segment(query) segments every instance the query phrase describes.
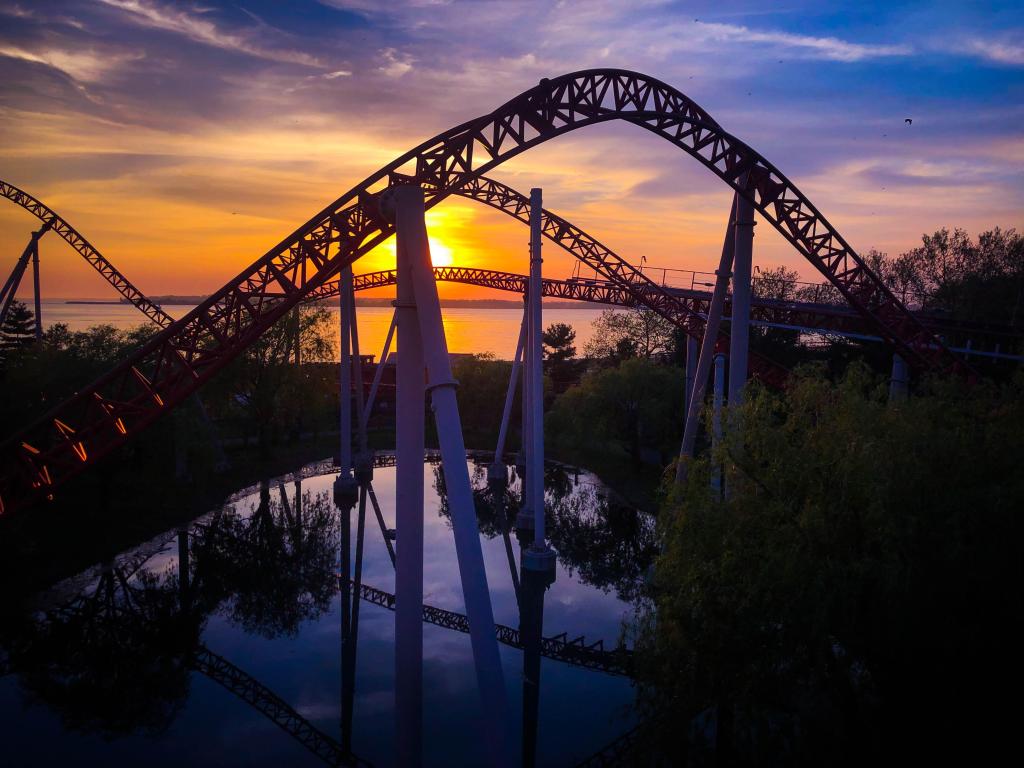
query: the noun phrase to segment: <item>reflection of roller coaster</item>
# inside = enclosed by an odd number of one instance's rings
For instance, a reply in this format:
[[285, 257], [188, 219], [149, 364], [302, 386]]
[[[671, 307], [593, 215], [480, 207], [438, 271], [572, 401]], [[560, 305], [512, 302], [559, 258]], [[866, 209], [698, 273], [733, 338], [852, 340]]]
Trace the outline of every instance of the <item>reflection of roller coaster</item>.
[[[490, 113], [453, 127], [395, 160], [321, 211], [180, 320], [170, 325], [125, 361], [0, 448], [0, 503], [9, 510], [44, 495], [124, 442], [183, 401], [284, 316], [343, 269], [394, 234], [395, 227], [381, 209], [381, 194], [394, 187], [417, 185], [424, 191], [427, 209], [459, 191], [524, 219], [521, 203], [485, 179], [486, 174], [510, 158], [547, 141], [586, 126], [621, 120], [658, 135], [705, 166], [769, 223], [832, 284], [870, 329], [918, 369], [965, 372], [968, 367], [899, 300], [787, 177], [748, 145], [731, 135], [688, 97], [656, 79], [625, 70], [588, 70], [546, 80]], [[590, 242], [575, 238], [567, 221], [547, 218], [548, 234], [580, 244], [573, 253], [604, 276], [650, 298], [656, 310], [666, 314], [683, 307], [687, 334], [699, 339], [705, 325], [704, 318], [631, 266]], [[751, 360], [751, 369], [769, 381], [781, 381], [778, 368]]]
[[[604, 651], [603, 639], [587, 645], [583, 636], [569, 640], [566, 633], [541, 639], [541, 655], [554, 660], [616, 675], [629, 675], [632, 670], [632, 651], [622, 647]], [[469, 623], [466, 615], [428, 605], [423, 605], [423, 620], [427, 623], [465, 633], [469, 633]], [[361, 599], [393, 611], [396, 597], [391, 593], [363, 584], [359, 586]], [[519, 630], [496, 623], [495, 628], [498, 642], [519, 649], [524, 648]]]
[[261, 683], [227, 660], [204, 647], [200, 647], [192, 656], [192, 667], [219, 684], [260, 712], [303, 745], [311, 752], [329, 765], [367, 765], [369, 764], [346, 752], [337, 741], [316, 728], [282, 699]]
[[[631, 650], [621, 647], [605, 650], [603, 639], [588, 644], [583, 635], [569, 640], [568, 633], [542, 638], [541, 654], [547, 658], [572, 665], [605, 672], [611, 675], [631, 675], [633, 655]], [[468, 618], [463, 614], [428, 605], [423, 605], [423, 622], [465, 633], [469, 632]], [[363, 600], [391, 610], [395, 609], [395, 595], [365, 584], [356, 584], [350, 580], [348, 585], [358, 588]], [[519, 649], [524, 649], [519, 630], [500, 624], [495, 624], [495, 632], [500, 643]], [[246, 542], [213, 526], [197, 523], [195, 529], [205, 535], [228, 539], [239, 546], [248, 546]]]
[[[248, 673], [200, 643], [182, 654], [187, 666], [217, 683], [246, 703], [295, 739], [319, 759], [331, 766], [365, 766], [370, 764], [343, 748], [337, 740], [319, 730], [283, 699]], [[115, 641], [122, 636], [120, 628], [136, 617], [149, 620], [138, 612], [145, 610], [146, 600], [130, 582], [154, 555], [163, 552], [172, 535], [160, 538], [155, 546], [148, 546], [124, 558], [114, 566], [105, 568], [92, 589], [81, 593], [68, 602], [48, 612], [34, 626], [44, 629], [76, 620], [84, 620], [90, 628], [104, 621], [104, 639]], [[16, 653], [14, 658], [8, 657], [0, 667], [3, 675], [20, 672]]]

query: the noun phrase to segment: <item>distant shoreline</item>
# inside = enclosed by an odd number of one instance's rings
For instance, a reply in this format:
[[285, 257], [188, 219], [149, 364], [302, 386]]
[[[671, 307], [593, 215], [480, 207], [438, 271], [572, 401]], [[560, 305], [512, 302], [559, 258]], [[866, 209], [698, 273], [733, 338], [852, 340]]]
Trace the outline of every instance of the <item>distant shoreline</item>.
[[[478, 299], [441, 299], [441, 306], [452, 308], [491, 309], [520, 309], [524, 306], [522, 300]], [[161, 306], [195, 306], [206, 300], [207, 296], [166, 295], [149, 297], [151, 301]], [[588, 309], [603, 308], [606, 306], [598, 303], [577, 301], [545, 301], [543, 306], [554, 309]], [[62, 302], [69, 305], [96, 305], [131, 306], [126, 299], [117, 300], [67, 299]], [[376, 297], [372, 298], [356, 298], [356, 305], [366, 307], [391, 307], [395, 298]], [[324, 299], [319, 304], [327, 304], [330, 300]]]

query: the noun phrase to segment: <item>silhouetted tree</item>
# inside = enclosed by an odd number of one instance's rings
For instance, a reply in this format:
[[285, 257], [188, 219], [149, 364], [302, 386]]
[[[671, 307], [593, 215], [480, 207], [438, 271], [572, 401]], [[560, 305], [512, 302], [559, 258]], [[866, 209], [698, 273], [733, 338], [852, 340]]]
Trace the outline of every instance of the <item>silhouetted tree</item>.
[[544, 349], [544, 361], [556, 364], [575, 358], [576, 350], [574, 343], [577, 334], [570, 324], [563, 323], [551, 323], [543, 333], [542, 338]]
[[674, 347], [673, 324], [655, 312], [645, 307], [634, 307], [625, 310], [617, 309], [604, 310], [593, 323], [593, 336], [587, 343], [584, 350], [587, 357], [617, 362], [630, 357], [641, 357], [648, 359], [670, 355]]
[[0, 359], [6, 358], [13, 352], [32, 344], [35, 340], [35, 322], [33, 312], [22, 302], [14, 300], [10, 305], [2, 326], [0, 330]]
[[[1019, 509], [1024, 505], [1024, 480], [1017, 465], [1024, 450], [1024, 378], [1003, 386], [934, 381], [896, 408], [887, 401], [885, 379], [854, 365], [838, 383], [813, 370], [797, 371], [782, 394], [752, 387], [737, 420], [744, 430], [727, 434], [720, 453], [694, 462], [684, 491], [673, 493], [659, 516], [665, 539], [655, 572], [656, 608], [639, 630], [644, 706], [675, 709], [676, 723], [715, 711], [731, 764], [862, 764], [875, 758], [949, 761], [958, 749], [980, 758], [996, 736], [1013, 734], [1011, 709], [967, 703], [999, 701], [990, 684], [1014, 670], [1020, 650], [1007, 630], [1021, 613], [1020, 593], [1006, 586], [1020, 581]], [[708, 490], [711, 461], [725, 461], [730, 492], [724, 501]], [[679, 732], [668, 735], [667, 755], [679, 748]]]

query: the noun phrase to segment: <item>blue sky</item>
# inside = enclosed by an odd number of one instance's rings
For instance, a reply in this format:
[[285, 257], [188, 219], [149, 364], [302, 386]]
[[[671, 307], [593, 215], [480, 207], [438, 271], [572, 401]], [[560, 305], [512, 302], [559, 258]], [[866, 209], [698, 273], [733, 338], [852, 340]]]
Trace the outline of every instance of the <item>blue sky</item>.
[[[332, 0], [284, 3], [261, 1], [174, 3], [158, 0], [0, 3], [0, 176], [49, 202], [150, 292], [204, 292], [214, 289], [317, 210], [397, 155], [439, 131], [492, 109], [543, 78], [590, 67], [622, 67], [653, 75], [679, 88], [785, 172], [857, 248], [900, 252], [937, 227], [1022, 227], [1024, 189], [1024, 14], [1019, 3], [856, 3], [486, 2]], [[720, 242], [730, 193], [691, 160], [630, 126], [603, 126], [571, 135], [519, 157], [494, 175], [521, 189], [544, 186], [546, 206], [566, 215], [628, 257], [680, 268], [709, 268]], [[525, 234], [498, 214], [455, 201], [440, 206], [431, 224], [458, 263], [518, 268]], [[104, 294], [105, 289], [69, 254], [52, 245], [50, 294]], [[763, 266], [786, 265], [812, 275], [779, 237], [763, 228], [755, 257]], [[0, 247], [15, 258], [32, 224], [23, 211], [0, 210]], [[570, 264], [552, 255], [551, 273], [567, 272]], [[366, 262], [366, 269], [387, 263], [387, 250]]]

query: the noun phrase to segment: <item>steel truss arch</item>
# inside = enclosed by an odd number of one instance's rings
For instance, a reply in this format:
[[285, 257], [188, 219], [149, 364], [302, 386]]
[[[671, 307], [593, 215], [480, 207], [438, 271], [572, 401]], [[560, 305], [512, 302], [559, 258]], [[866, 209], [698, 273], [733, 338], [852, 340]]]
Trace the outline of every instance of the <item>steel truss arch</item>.
[[[758, 325], [879, 341], [878, 337], [869, 337], [870, 330], [862, 316], [845, 306], [829, 304], [758, 297], [752, 297], [751, 322]], [[626, 308], [642, 306], [649, 307], [653, 299], [637, 292], [636, 288], [611, 281], [544, 278], [541, 291], [545, 298], [593, 303]], [[487, 288], [512, 293], [524, 294], [528, 286], [528, 275], [474, 267], [433, 267], [434, 280]], [[1021, 337], [998, 327], [977, 327], [922, 313], [919, 319], [927, 327], [937, 333], [965, 334], [974, 339], [981, 339], [991, 346], [999, 344], [1019, 344]], [[684, 301], [693, 313], [702, 318], [708, 315], [711, 293], [697, 290], [656, 286], [671, 297]], [[395, 269], [353, 275], [353, 288], [356, 292], [395, 286], [397, 277]], [[332, 279], [304, 299], [304, 303], [313, 303], [336, 297], [338, 293], [338, 280]], [[724, 318], [731, 317], [731, 297], [727, 296], [724, 305]], [[686, 329], [680, 316], [667, 318], [678, 327]], [[1004, 352], [1008, 359], [1014, 359], [1014, 346]], [[998, 357], [1004, 353], [988, 351], [987, 356]]]
[[0, 448], [0, 508], [14, 509], [40, 495], [51, 496], [52, 489], [115, 448], [184, 399], [332, 275], [395, 233], [386, 215], [387, 197], [380, 195], [392, 186], [416, 183], [423, 187], [428, 209], [464, 185], [533, 146], [582, 127], [615, 120], [629, 121], [661, 136], [697, 159], [746, 199], [860, 311], [882, 337], [894, 344], [914, 366], [936, 369], [963, 369], [964, 365], [921, 325], [796, 187], [757, 152], [726, 132], [689, 98], [658, 80], [625, 70], [587, 70], [544, 81], [490, 113], [457, 126], [419, 145], [363, 181], [308, 221], [184, 317], [160, 333], [114, 369]]
[[34, 215], [46, 224], [82, 256], [98, 273], [104, 279], [130, 303], [140, 310], [154, 323], [163, 328], [170, 326], [174, 321], [160, 306], [148, 298], [136, 287], [78, 231], [57, 213], [36, 198], [11, 184], [0, 179], [0, 195], [13, 202]]

